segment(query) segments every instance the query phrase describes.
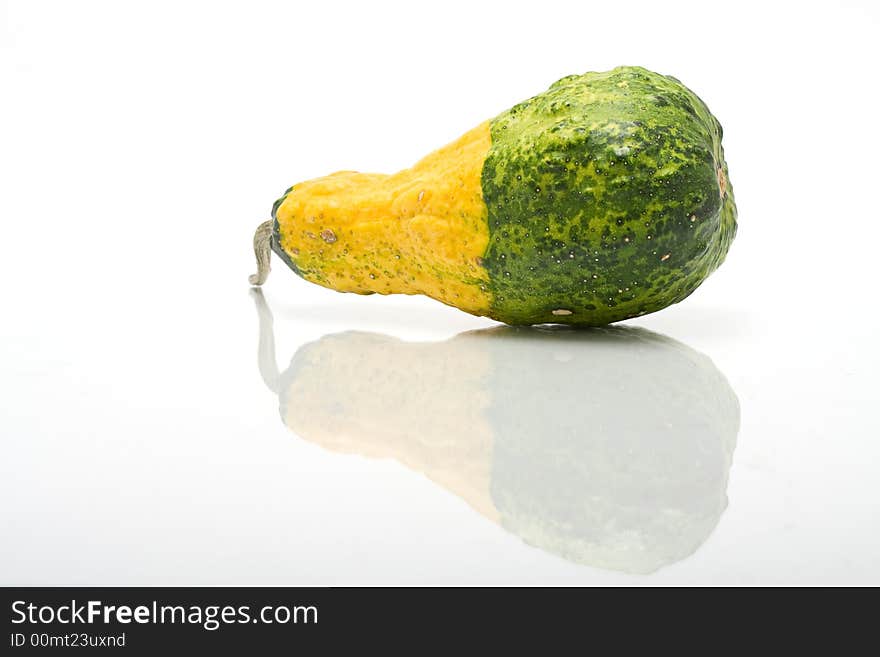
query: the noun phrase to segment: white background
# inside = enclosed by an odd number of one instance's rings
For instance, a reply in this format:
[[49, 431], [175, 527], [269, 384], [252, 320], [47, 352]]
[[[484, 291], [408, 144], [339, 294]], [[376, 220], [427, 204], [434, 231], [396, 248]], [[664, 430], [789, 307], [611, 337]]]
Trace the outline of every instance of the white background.
[[[878, 311], [878, 35], [880, 16], [876, 3], [475, 2], [413, 3], [150, 2], [2, 2], [0, 13], [0, 279], [3, 291], [0, 432], [0, 584], [180, 584], [541, 583], [545, 584], [880, 583], [880, 459]], [[462, 498], [397, 461], [330, 452], [290, 432], [278, 418], [278, 398], [263, 386], [256, 367], [257, 318], [248, 291], [252, 231], [289, 184], [337, 170], [395, 171], [567, 74], [623, 65], [638, 64], [679, 78], [703, 98], [724, 126], [724, 144], [740, 215], [740, 230], [726, 263], [686, 302], [635, 322], [709, 356], [740, 399], [741, 425], [727, 487], [729, 503], [715, 530], [693, 555], [645, 577], [575, 564], [529, 545], [472, 510]], [[358, 330], [433, 342], [492, 324], [422, 298], [339, 295], [296, 279], [278, 260], [264, 292], [273, 313], [281, 369], [302, 344], [339, 331]]]

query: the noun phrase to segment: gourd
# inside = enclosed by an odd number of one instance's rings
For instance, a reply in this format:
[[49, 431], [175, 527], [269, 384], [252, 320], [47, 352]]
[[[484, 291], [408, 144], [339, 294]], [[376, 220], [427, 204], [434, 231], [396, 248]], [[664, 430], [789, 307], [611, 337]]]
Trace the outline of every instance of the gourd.
[[259, 272], [250, 278], [253, 285], [262, 285], [268, 275], [270, 248], [303, 279], [342, 292], [423, 294], [470, 313], [512, 324], [566, 323], [576, 325], [601, 325], [654, 312], [686, 298], [724, 259], [736, 232], [737, 212], [721, 144], [722, 128], [703, 102], [678, 80], [637, 67], [620, 67], [610, 71], [564, 77], [544, 92], [485, 122], [406, 169], [392, 175], [343, 171], [294, 185], [273, 205], [272, 219], [260, 225], [254, 239]]
[[282, 373], [276, 363], [273, 318], [260, 292], [254, 292], [260, 319], [259, 365], [264, 380], [277, 396], [283, 423], [298, 436], [331, 451], [395, 460], [457, 496], [483, 516], [529, 544], [577, 563], [633, 573], [647, 573], [688, 556], [708, 538], [727, 505], [727, 482], [740, 421], [739, 405], [734, 391], [709, 358], [676, 341], [644, 329], [619, 326], [577, 331], [562, 327], [502, 327], [466, 332], [440, 343], [408, 343], [389, 336], [359, 332], [331, 334], [300, 347]]

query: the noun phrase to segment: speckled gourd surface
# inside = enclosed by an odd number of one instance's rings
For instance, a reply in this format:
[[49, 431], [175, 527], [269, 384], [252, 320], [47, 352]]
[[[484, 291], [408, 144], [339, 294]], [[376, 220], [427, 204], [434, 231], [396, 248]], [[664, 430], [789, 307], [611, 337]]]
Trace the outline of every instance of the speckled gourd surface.
[[722, 128], [702, 101], [676, 79], [636, 67], [619, 67], [609, 72], [568, 76], [554, 83], [547, 91], [515, 106], [406, 169], [393, 175], [340, 172], [292, 186], [274, 206], [273, 250], [305, 280], [344, 292], [424, 294], [470, 313], [512, 324], [556, 323], [601, 325], [657, 311], [688, 296], [724, 259], [736, 232], [736, 208], [721, 144]]

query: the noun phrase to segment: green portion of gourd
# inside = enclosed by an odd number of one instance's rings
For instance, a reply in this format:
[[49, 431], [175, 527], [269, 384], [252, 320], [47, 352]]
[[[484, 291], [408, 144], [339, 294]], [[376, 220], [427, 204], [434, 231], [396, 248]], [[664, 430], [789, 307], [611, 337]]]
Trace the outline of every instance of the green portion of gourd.
[[569, 76], [558, 81], [545, 92], [502, 113], [491, 124], [492, 145], [482, 168], [482, 190], [488, 213], [490, 240], [484, 260], [490, 279], [493, 318], [516, 325], [552, 322], [585, 325], [601, 325], [653, 312], [685, 298], [723, 261], [736, 232], [736, 209], [721, 145], [722, 128], [703, 102], [676, 79], [636, 67], [620, 67], [608, 72]]
[[298, 275], [301, 275], [300, 270], [290, 256], [284, 250], [281, 245], [281, 240], [280, 225], [277, 216], [278, 209], [290, 193], [293, 191], [294, 187], [292, 186], [285, 190], [284, 194], [274, 202], [271, 211], [271, 217], [273, 224], [272, 239], [270, 243], [272, 249], [280, 259]]

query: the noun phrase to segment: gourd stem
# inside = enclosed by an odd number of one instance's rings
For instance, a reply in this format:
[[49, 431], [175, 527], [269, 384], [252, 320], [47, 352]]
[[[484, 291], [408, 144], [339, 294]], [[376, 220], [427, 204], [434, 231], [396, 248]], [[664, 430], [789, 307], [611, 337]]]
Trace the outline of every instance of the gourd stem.
[[259, 321], [258, 368], [266, 386], [273, 392], [278, 393], [280, 376], [276, 358], [273, 319], [272, 313], [268, 306], [260, 289], [252, 289], [250, 293], [254, 300], [258, 315]]
[[258, 268], [257, 273], [250, 276], [249, 279], [250, 284], [254, 286], [261, 286], [266, 280], [270, 271], [271, 242], [273, 230], [273, 220], [267, 220], [259, 225], [255, 232], [253, 240], [253, 246]]

